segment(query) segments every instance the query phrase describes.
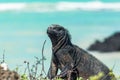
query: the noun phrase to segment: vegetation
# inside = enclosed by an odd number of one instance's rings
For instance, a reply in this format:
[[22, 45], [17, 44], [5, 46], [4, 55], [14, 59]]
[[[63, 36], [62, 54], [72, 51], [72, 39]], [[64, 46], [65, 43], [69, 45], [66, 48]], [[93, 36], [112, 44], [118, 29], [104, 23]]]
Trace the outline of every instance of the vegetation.
[[[43, 44], [42, 51], [42, 58], [40, 59], [37, 57], [35, 57], [35, 63], [34, 63], [31, 65], [29, 61], [24, 61], [24, 63], [26, 66], [25, 71], [24, 69], [24, 73], [22, 73], [22, 74], [18, 72], [19, 68], [18, 65], [15, 70], [15, 71], [19, 73], [17, 74], [20, 74], [21, 80], [50, 80], [46, 78], [48, 77], [45, 76], [47, 76], [45, 71], [44, 68], [44, 61], [47, 59], [45, 58], [43, 52], [44, 54], [44, 46], [46, 42], [46, 39]], [[94, 76], [90, 76], [89, 79], [86, 80], [100, 80], [102, 76], [103, 78], [104, 74], [105, 73], [102, 72], [98, 73], [98, 74]], [[112, 69], [110, 71], [108, 75], [109, 75], [114, 78], [111, 80], [120, 80], [120, 76], [119, 76], [115, 78], [115, 75], [113, 73], [113, 69], [115, 65], [114, 65]], [[85, 80], [81, 77], [80, 77], [78, 78], [76, 79], [78, 80]], [[53, 79], [56, 80], [63, 80], [63, 79], [56, 77], [58, 78]], [[5, 62], [4, 56], [5, 57], [3, 53], [3, 61], [1, 62]], [[42, 71], [39, 71], [40, 65], [42, 69], [40, 70]]]
[[[45, 40], [42, 48], [42, 59], [37, 58], [39, 57], [35, 57], [36, 59], [36, 63], [33, 64], [31, 68], [30, 68], [29, 64], [30, 66], [29, 62], [25, 61], [24, 63], [28, 66], [27, 67], [26, 69], [29, 71], [26, 73], [22, 74], [21, 76], [21, 80], [50, 80], [48, 79], [47, 79], [45, 70], [44, 69], [44, 60], [46, 60], [46, 59], [43, 54], [45, 42], [46, 42]], [[99, 80], [105, 75], [103, 74], [105, 73], [102, 72], [98, 73], [98, 74], [94, 76], [90, 76], [89, 79], [86, 80]], [[108, 75], [109, 75], [114, 78], [111, 80], [120, 80], [120, 76], [119, 76], [115, 78], [115, 75], [113, 73], [113, 69], [115, 65], [114, 65], [112, 69], [110, 71]], [[41, 65], [42, 66], [41, 73], [38, 73], [37, 71], [38, 69], [38, 65]], [[78, 80], [85, 80], [81, 77], [80, 77], [78, 78], [76, 79]], [[58, 78], [53, 79], [56, 80], [63, 80], [63, 79], [56, 77]], [[27, 74], [28, 73], [28, 76]]]
[[[44, 60], [46, 60], [46, 59], [43, 54], [44, 52], [44, 46], [46, 42], [46, 39], [43, 44], [42, 51], [42, 58], [40, 59], [37, 57], [35, 57], [36, 60], [34, 64], [33, 63], [31, 67], [30, 64], [28, 61], [24, 61], [25, 65], [26, 63], [26, 68], [24, 72], [21, 76], [21, 80], [46, 80], [46, 77], [43, 76], [46, 76], [46, 73], [44, 69]], [[42, 69], [41, 70], [39, 74], [38, 70], [40, 67], [41, 65]]]

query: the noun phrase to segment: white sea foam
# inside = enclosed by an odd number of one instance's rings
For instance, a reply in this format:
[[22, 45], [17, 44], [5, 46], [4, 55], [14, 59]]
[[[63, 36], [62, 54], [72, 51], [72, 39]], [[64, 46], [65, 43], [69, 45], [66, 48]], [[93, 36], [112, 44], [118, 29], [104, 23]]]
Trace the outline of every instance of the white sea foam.
[[27, 6], [23, 3], [0, 3], [0, 10], [1, 12], [6, 11], [12, 11], [24, 9], [25, 6]]
[[51, 3], [47, 2], [46, 4], [46, 2], [42, 3], [44, 2], [30, 3], [0, 3], [0, 10], [1, 12], [6, 11], [18, 11], [23, 12], [27, 11], [36, 12], [49, 12], [64, 11], [70, 11], [77, 10], [92, 11], [105, 10], [116, 11], [120, 11], [120, 2], [105, 2], [107, 3], [103, 2], [97, 1], [94, 1], [90, 2], [61, 2]]

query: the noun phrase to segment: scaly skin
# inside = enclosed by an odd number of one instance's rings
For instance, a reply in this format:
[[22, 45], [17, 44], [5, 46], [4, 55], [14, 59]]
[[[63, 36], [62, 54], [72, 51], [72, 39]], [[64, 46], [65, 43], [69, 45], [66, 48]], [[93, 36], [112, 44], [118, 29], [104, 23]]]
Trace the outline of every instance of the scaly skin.
[[[78, 76], [79, 77], [83, 77], [85, 80], [87, 79], [91, 76], [96, 75], [100, 72], [103, 72], [104, 74], [104, 76], [100, 79], [103, 80], [111, 80], [111, 78], [108, 74], [110, 71], [104, 64], [93, 56], [77, 46], [71, 43], [71, 39], [69, 33], [66, 29], [59, 25], [53, 25], [47, 29], [47, 33], [52, 43], [52, 58], [50, 67], [48, 73], [48, 78], [51, 79], [56, 78], [54, 77], [59, 77], [64, 79], [65, 80], [76, 80]], [[59, 68], [61, 71], [61, 72], [58, 76], [57, 74]]]

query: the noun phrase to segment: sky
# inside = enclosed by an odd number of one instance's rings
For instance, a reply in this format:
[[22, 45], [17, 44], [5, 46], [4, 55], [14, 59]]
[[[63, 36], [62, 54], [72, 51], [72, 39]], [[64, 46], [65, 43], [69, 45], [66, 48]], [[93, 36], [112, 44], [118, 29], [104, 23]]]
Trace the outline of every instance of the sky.
[[[48, 70], [48, 64], [50, 63], [51, 53], [51, 43], [46, 33], [46, 31], [49, 25], [54, 24], [59, 24], [63, 26], [68, 29], [71, 34], [72, 38], [72, 42], [78, 45], [84, 49], [88, 49], [86, 48], [97, 39], [101, 40], [102, 41], [105, 37], [109, 36], [115, 32], [120, 31], [120, 21], [120, 1], [118, 0], [0, 0], [0, 54], [0, 61], [2, 61], [2, 54], [5, 49], [5, 59], [11, 69], [13, 69], [18, 65], [23, 65], [24, 60], [31, 61], [29, 62], [34, 62], [34, 56], [41, 58], [41, 51], [44, 40], [47, 40], [45, 47], [45, 57], [47, 58], [46, 63], [46, 67]], [[113, 59], [118, 61], [118, 57], [116, 60], [115, 56]], [[114, 64], [112, 63], [108, 65], [112, 66]], [[109, 60], [105, 60], [107, 64]], [[110, 58], [113, 63], [114, 61]], [[101, 57], [103, 60], [102, 56]]]

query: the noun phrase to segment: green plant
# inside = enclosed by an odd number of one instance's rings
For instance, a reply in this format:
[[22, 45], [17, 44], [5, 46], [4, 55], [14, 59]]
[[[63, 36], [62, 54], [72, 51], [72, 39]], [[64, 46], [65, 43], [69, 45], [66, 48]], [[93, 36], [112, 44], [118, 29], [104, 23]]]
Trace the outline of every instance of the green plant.
[[82, 77], [78, 77], [77, 80], [84, 80]]
[[[44, 69], [44, 60], [46, 60], [46, 59], [43, 54], [44, 52], [44, 46], [46, 42], [46, 39], [43, 44], [42, 51], [42, 58], [40, 59], [37, 57], [35, 57], [35, 62], [31, 65], [30, 66], [30, 62], [26, 61], [23, 62], [26, 64], [26, 69], [25, 67], [24, 75], [23, 73], [21, 77], [23, 78], [23, 80], [24, 80], [24, 78], [26, 79], [26, 77], [23, 76], [28, 75], [27, 79], [32, 80], [42, 80], [47, 79], [43, 77], [43, 74], [46, 75], [46, 73]], [[38, 72], [38, 67], [39, 69], [41, 65], [42, 68], [40, 72]]]
[[28, 76], [26, 74], [22, 74], [21, 76], [21, 80], [28, 80]]
[[104, 73], [102, 72], [98, 73], [97, 75], [89, 77], [89, 80], [100, 80], [104, 75]]

